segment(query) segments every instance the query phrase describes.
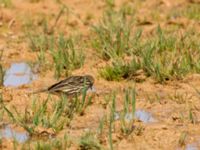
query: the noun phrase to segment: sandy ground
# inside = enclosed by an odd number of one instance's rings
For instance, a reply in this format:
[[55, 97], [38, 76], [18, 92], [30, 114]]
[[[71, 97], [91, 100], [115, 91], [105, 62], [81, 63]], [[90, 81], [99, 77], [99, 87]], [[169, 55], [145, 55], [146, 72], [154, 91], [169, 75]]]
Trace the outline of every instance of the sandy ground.
[[[120, 150], [124, 149], [129, 150], [137, 149], [140, 150], [181, 149], [186, 149], [190, 143], [200, 149], [200, 129], [199, 125], [200, 119], [200, 97], [192, 86], [200, 89], [200, 74], [191, 74], [187, 76], [182, 80], [178, 81], [169, 81], [163, 85], [156, 83], [152, 78], [146, 78], [144, 82], [135, 84], [135, 81], [126, 80], [118, 82], [111, 81], [109, 82], [102, 79], [98, 73], [98, 68], [106, 64], [94, 54], [97, 53], [92, 49], [87, 49], [85, 63], [83, 67], [72, 72], [72, 74], [92, 74], [95, 78], [95, 88], [100, 94], [94, 97], [92, 105], [89, 106], [83, 116], [75, 116], [71, 124], [70, 128], [67, 127], [55, 136], [60, 137], [66, 132], [75, 137], [80, 137], [83, 132], [88, 129], [98, 129], [99, 121], [104, 114], [108, 113], [108, 109], [103, 108], [104, 94], [113, 90], [117, 91], [117, 109], [121, 111], [123, 102], [123, 91], [128, 87], [135, 87], [137, 94], [136, 109], [141, 109], [151, 113], [158, 122], [152, 123], [135, 122], [136, 126], [141, 125], [144, 129], [140, 135], [131, 134], [130, 136], [124, 137], [117, 133], [113, 133], [114, 148]], [[27, 40], [24, 36], [24, 25], [29, 18], [33, 19], [36, 24], [40, 17], [45, 15], [51, 18], [57, 16], [61, 6], [53, 1], [44, 0], [36, 3], [32, 3], [22, 0], [13, 0], [13, 8], [0, 7], [0, 49], [3, 53], [1, 62], [4, 68], [9, 68], [12, 63], [21, 62], [34, 62], [37, 58], [37, 52], [32, 52], [29, 47]], [[125, 3], [130, 3], [132, 7], [137, 7], [136, 18], [141, 23], [137, 25], [142, 27], [147, 34], [155, 29], [158, 23], [164, 27], [173, 24], [181, 24], [183, 32], [187, 28], [192, 27], [199, 31], [199, 21], [190, 20], [184, 17], [166, 19], [167, 14], [171, 14], [172, 10], [186, 6], [191, 2], [188, 0], [156, 0], [139, 2], [135, 1], [131, 2], [127, 0], [116, 0], [116, 8]], [[98, 21], [102, 16], [105, 4], [102, 0], [66, 0], [62, 2], [69, 8], [69, 15], [61, 17], [57, 24], [58, 32], [61, 31], [66, 35], [76, 32], [82, 34], [86, 41], [91, 33], [90, 25], [98, 23]], [[13, 105], [21, 111], [30, 106], [32, 96], [26, 93], [55, 83], [54, 72], [48, 69], [44, 72], [37, 73], [38, 78], [29, 84], [18, 87], [1, 87], [1, 91], [3, 95], [3, 100], [8, 107]], [[2, 149], [12, 149], [12, 140], [3, 139]], [[180, 138], [183, 133], [187, 134], [183, 147], [180, 146]], [[192, 113], [195, 121], [192, 123], [189, 117], [190, 112]], [[39, 94], [39, 99], [45, 98], [48, 94]], [[86, 22], [88, 14], [92, 16], [90, 20]], [[108, 140], [104, 142], [105, 147], [108, 148]], [[158, 13], [156, 15], [152, 10], [157, 8]], [[2, 122], [10, 122], [6, 117]], [[147, 23], [142, 22], [145, 18]], [[77, 149], [75, 146], [70, 149]], [[51, 26], [54, 21], [50, 21]], [[66, 25], [66, 19], [68, 23]]]

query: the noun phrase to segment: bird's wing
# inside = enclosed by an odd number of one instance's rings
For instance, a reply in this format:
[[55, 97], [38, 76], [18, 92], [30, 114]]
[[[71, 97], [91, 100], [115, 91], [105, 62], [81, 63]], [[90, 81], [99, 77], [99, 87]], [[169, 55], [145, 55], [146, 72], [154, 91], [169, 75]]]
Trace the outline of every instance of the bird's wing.
[[77, 77], [70, 77], [55, 84], [48, 88], [48, 91], [51, 92], [67, 92], [65, 93], [69, 92], [70, 93], [76, 90], [80, 89], [80, 82], [82, 82], [82, 78], [79, 76], [75, 76]]

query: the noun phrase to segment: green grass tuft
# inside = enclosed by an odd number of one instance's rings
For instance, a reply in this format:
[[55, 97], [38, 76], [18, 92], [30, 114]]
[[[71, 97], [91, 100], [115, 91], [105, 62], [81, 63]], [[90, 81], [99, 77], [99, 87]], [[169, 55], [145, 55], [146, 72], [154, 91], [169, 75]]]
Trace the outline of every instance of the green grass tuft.
[[86, 132], [80, 139], [79, 144], [80, 149], [83, 150], [101, 150], [103, 149], [97, 138], [96, 139], [94, 134], [90, 132]]
[[124, 79], [125, 79], [132, 76], [139, 68], [140, 70], [140, 65], [134, 58], [130, 63], [126, 63], [122, 60], [118, 59], [119, 60], [115, 60], [112, 64], [113, 65], [109, 65], [99, 71], [100, 75], [105, 79], [109, 81], [117, 80], [118, 81]]
[[[55, 72], [55, 76], [56, 78], [60, 78], [62, 76], [69, 76], [72, 70], [77, 69], [83, 66], [85, 58], [85, 54], [83, 52], [83, 48], [78, 45], [82, 40], [82, 36], [69, 36], [67, 37], [54, 31], [56, 28], [57, 23], [62, 14], [65, 12], [66, 7], [63, 6], [60, 11], [56, 17], [53, 25], [51, 27], [49, 24], [50, 19], [44, 16], [38, 24], [34, 24], [34, 20], [28, 20], [25, 26], [25, 33], [27, 38], [29, 42], [29, 46], [32, 51], [33, 52], [37, 53], [38, 63], [42, 68], [43, 72], [45, 72], [45, 70], [54, 68]], [[35, 30], [32, 33], [31, 30]]]
[[84, 63], [85, 57], [82, 50], [77, 47], [75, 43], [78, 42], [79, 39], [78, 39], [71, 37], [67, 38], [63, 36], [65, 35], [60, 34], [58, 38], [58, 40], [56, 44], [50, 49], [52, 57], [53, 57], [55, 69], [55, 75], [58, 79], [64, 72], [65, 77], [69, 75], [69, 71], [72, 70], [82, 67]]
[[100, 55], [103, 59], [107, 60], [111, 58], [121, 57], [122, 56], [130, 52], [131, 38], [131, 30], [133, 22], [132, 19], [128, 19], [127, 17], [128, 17], [124, 10], [116, 11], [112, 10], [114, 9], [108, 9], [105, 13], [102, 20], [100, 21], [99, 25], [93, 26], [93, 30], [95, 34], [95, 36], [92, 42], [92, 45], [95, 49]]
[[13, 0], [0, 0], [0, 5], [4, 6], [2, 7], [11, 8], [13, 6], [12, 1]]

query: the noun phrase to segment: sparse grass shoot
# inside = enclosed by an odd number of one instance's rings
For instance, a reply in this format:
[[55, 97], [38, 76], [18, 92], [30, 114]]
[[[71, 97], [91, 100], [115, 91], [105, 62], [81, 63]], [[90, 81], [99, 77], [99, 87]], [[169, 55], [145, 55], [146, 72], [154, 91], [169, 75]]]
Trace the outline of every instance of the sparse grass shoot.
[[30, 149], [41, 150], [53, 150], [58, 149], [62, 150], [69, 149], [71, 146], [72, 142], [70, 138], [66, 133], [64, 136], [65, 137], [58, 138], [54, 138], [47, 140], [49, 141], [44, 140], [30, 141], [26, 143], [23, 144], [21, 149], [24, 150]]
[[0, 6], [6, 7], [7, 8], [11, 8], [13, 6], [12, 1], [13, 0], [0, 0]]
[[95, 34], [94, 40], [92, 40], [92, 45], [95, 49], [100, 55], [102, 59], [108, 60], [112, 58], [120, 57], [130, 52], [131, 38], [132, 19], [129, 20], [127, 15], [124, 11], [120, 10], [121, 11], [115, 11], [112, 9], [108, 9], [105, 13], [102, 20], [101, 20], [99, 25], [93, 26], [93, 30]]
[[[168, 80], [178, 79], [182, 79], [186, 74], [193, 72], [200, 72], [200, 68], [199, 61], [200, 57], [198, 39], [197, 41], [198, 34], [195, 34], [191, 31], [186, 33], [180, 37], [178, 37], [170, 33], [165, 32], [158, 26], [156, 34], [146, 41], [142, 41], [138, 42], [140, 44], [130, 50], [132, 50], [132, 54], [130, 57], [133, 59], [128, 63], [123, 59], [114, 59], [112, 65], [108, 65], [100, 71], [100, 75], [104, 78], [108, 80], [119, 80], [125, 78], [125, 79], [135, 75], [133, 74], [139, 69], [143, 69], [147, 77], [152, 77], [158, 81], [158, 82], [162, 83]], [[140, 51], [137, 49], [140, 48]]]
[[[1, 63], [0, 64], [0, 87], [3, 86], [4, 80], [4, 78], [5, 72]], [[0, 54], [0, 60], [1, 62], [3, 52], [3, 50]]]
[[[133, 30], [132, 28], [134, 24], [133, 18], [131, 17], [123, 10], [115, 11], [112, 7], [106, 11], [103, 18], [98, 25], [94, 26], [93, 29], [95, 36], [94, 40], [92, 40], [92, 45], [95, 50], [99, 53], [102, 59], [111, 61], [112, 65], [108, 65], [99, 71], [100, 75], [107, 80], [116, 80], [125, 79], [134, 76], [135, 71], [139, 69], [143, 69], [147, 77], [153, 77], [157, 82], [163, 83], [168, 80], [181, 79], [189, 73], [200, 72], [200, 64], [198, 60], [200, 59], [199, 46], [198, 38], [200, 37], [199, 33], [194, 33], [193, 31], [188, 29], [188, 31], [183, 34], [180, 34], [179, 31], [173, 32], [167, 32], [167, 29], [163, 30], [159, 25], [151, 36], [141, 39], [142, 34], [142, 30], [138, 29], [133, 35]], [[129, 61], [125, 60], [129, 57]]]
[[35, 96], [32, 102], [31, 109], [25, 109], [23, 113], [20, 111], [15, 107], [14, 106], [8, 109], [4, 104], [2, 104], [3, 108], [3, 110], [8, 113], [7, 114], [13, 123], [18, 125], [22, 127], [27, 131], [28, 131], [30, 135], [36, 136], [40, 136], [41, 132], [37, 130], [40, 128], [48, 133], [48, 129], [52, 129], [50, 130], [53, 131], [48, 134], [55, 134], [62, 130], [62, 129], [70, 124], [70, 122], [73, 118], [74, 114], [79, 113], [77, 114], [83, 115], [85, 110], [91, 103], [91, 101], [92, 97], [86, 97], [86, 90], [84, 90], [83, 93], [82, 100], [77, 97], [69, 101], [65, 95], [62, 95], [59, 100], [53, 101], [53, 99], [49, 96], [48, 95], [47, 99], [42, 102], [37, 102], [39, 101]]
[[79, 142], [79, 146], [81, 150], [101, 150], [103, 149], [99, 141], [95, 136], [95, 134], [93, 134], [93, 133], [89, 131], [90, 132], [87, 132], [81, 137]]
[[42, 66], [46, 67], [48, 65], [46, 64], [51, 65], [51, 64], [47, 63], [48, 59], [50, 56], [53, 60], [53, 64], [55, 72], [55, 76], [56, 78], [60, 78], [62, 76], [68, 76], [70, 73], [70, 71], [79, 68], [83, 66], [85, 57], [83, 50], [78, 47], [76, 43], [81, 40], [80, 36], [75, 37], [69, 36], [71, 37], [66, 37], [62, 34], [59, 34], [57, 38], [55, 35], [49, 35], [45, 29], [49, 27], [44, 27], [47, 25], [44, 25], [42, 34], [38, 34], [32, 33], [34, 34], [28, 33], [27, 35], [29, 39], [30, 43], [30, 47], [33, 51], [38, 53], [38, 63]]
[[191, 4], [187, 6], [184, 11], [183, 14], [190, 19], [193, 19], [199, 21], [200, 19], [200, 11], [199, 4]]
[[181, 134], [178, 142], [181, 147], [185, 145], [186, 143], [186, 139], [188, 135], [188, 133], [186, 132], [182, 132]]
[[[7, 113], [11, 119], [13, 123], [15, 123], [20, 126], [22, 127], [30, 133], [30, 135], [37, 135], [36, 127], [40, 127], [48, 129], [49, 128], [51, 128], [56, 132], [60, 131], [68, 122], [68, 119], [63, 116], [64, 110], [65, 112], [66, 102], [66, 98], [62, 98], [52, 106], [49, 109], [47, 105], [50, 100], [50, 97], [47, 98], [47, 99], [40, 104], [37, 103], [38, 99], [34, 99], [32, 105], [31, 110], [27, 109], [25, 109], [24, 113], [19, 113], [19, 111], [13, 105], [13, 111], [11, 111], [5, 106], [4, 105], [4, 109]], [[53, 111], [48, 111], [50, 109]]]
[[122, 114], [120, 118], [121, 124], [121, 130], [124, 135], [129, 135], [133, 130], [132, 126], [133, 126], [134, 121], [135, 109], [135, 105], [136, 101], [135, 96], [135, 90], [126, 90], [125, 98], [124, 103], [124, 108]]
[[117, 59], [111, 64], [113, 65], [109, 65], [104, 68], [102, 68], [99, 72], [101, 76], [105, 79], [109, 81], [116, 80], [118, 81], [124, 79], [131, 77], [140, 67], [140, 64], [134, 59], [130, 61], [132, 62], [127, 63], [125, 62], [121, 59]]
[[[132, 133], [134, 130], [136, 135], [140, 135], [142, 133], [143, 129], [142, 127], [135, 127], [133, 129], [134, 123], [135, 108], [136, 102], [135, 94], [136, 94], [134, 89], [127, 89], [125, 93], [124, 101], [123, 110], [120, 111], [116, 110], [117, 106], [116, 107], [117, 96], [115, 92], [113, 94], [112, 92], [112, 97], [110, 97], [111, 100], [109, 106], [109, 113], [104, 116], [103, 117], [100, 121], [99, 123], [99, 127], [97, 131], [98, 137], [103, 139], [106, 135], [107, 138], [105, 139], [108, 141], [109, 149], [113, 150], [114, 148], [115, 150], [115, 146], [113, 142], [113, 133], [119, 133], [123, 136], [126, 137]], [[135, 130], [136, 128], [136, 132]]]
[[145, 71], [147, 76], [152, 76], [159, 82], [163, 82], [170, 79], [181, 79], [187, 74], [190, 72], [199, 72], [199, 64], [197, 60], [198, 59], [200, 58], [199, 49], [198, 45], [196, 40], [192, 45], [188, 43], [189, 38], [191, 35], [191, 33], [186, 33], [184, 36], [180, 37], [175, 37], [175, 35], [169, 35], [167, 34], [158, 26], [156, 35], [155, 36], [152, 40], [148, 40], [146, 44], [145, 43], [146, 47], [143, 51], [143, 70]]
[[72, 70], [79, 68], [83, 66], [85, 57], [82, 50], [77, 47], [75, 43], [78, 42], [79, 38], [75, 38], [71, 37], [67, 38], [63, 36], [65, 35], [60, 34], [58, 38], [58, 40], [56, 44], [50, 49], [52, 57], [53, 57], [55, 69], [55, 75], [58, 79], [64, 72], [65, 77], [69, 75], [69, 71]]

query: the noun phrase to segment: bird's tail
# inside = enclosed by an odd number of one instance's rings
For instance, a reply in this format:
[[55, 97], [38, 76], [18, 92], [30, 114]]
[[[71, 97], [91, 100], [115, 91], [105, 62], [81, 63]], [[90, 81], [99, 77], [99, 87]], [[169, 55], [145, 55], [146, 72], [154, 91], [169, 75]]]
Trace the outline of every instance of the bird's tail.
[[49, 90], [46, 88], [42, 88], [44, 89], [41, 89], [31, 92], [31, 94], [35, 94], [43, 92], [47, 92]]

